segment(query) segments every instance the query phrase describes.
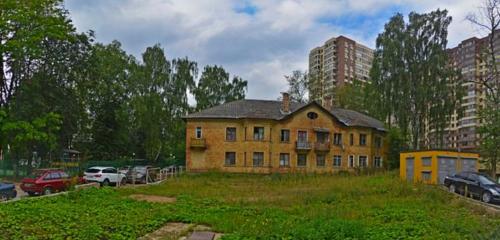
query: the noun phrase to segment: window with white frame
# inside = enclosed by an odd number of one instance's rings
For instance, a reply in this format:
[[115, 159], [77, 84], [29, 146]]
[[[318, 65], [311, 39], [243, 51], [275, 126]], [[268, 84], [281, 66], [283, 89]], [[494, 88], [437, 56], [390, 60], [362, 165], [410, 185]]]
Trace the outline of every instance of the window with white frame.
[[297, 157], [297, 166], [300, 167], [305, 167], [307, 164], [307, 155], [305, 154], [298, 154]]
[[289, 163], [290, 155], [289, 153], [280, 153], [280, 167], [289, 167], [290, 165]]
[[325, 165], [325, 155], [323, 154], [317, 154], [316, 157], [316, 162], [317, 160], [316, 165], [319, 167], [324, 167]]
[[225, 155], [225, 165], [228, 166], [234, 166], [236, 163], [236, 153], [234, 152], [226, 152]]
[[340, 133], [334, 133], [333, 140], [333, 144], [336, 145], [342, 145], [342, 134]]
[[333, 166], [336, 167], [340, 167], [341, 165], [342, 159], [341, 155], [334, 155], [333, 160]]
[[264, 165], [264, 153], [262, 152], [254, 152], [253, 155], [253, 166], [256, 167], [260, 167]]
[[355, 167], [355, 157], [354, 155], [350, 155], [348, 161], [348, 166], [351, 168]]
[[358, 166], [361, 168], [367, 167], [368, 159], [367, 161], [367, 156], [359, 156], [358, 159]]
[[230, 127], [226, 128], [226, 141], [236, 141], [236, 128], [234, 127]]
[[264, 140], [264, 127], [254, 127], [254, 140], [260, 141]]
[[196, 127], [195, 132], [195, 136], [197, 139], [201, 139], [202, 137], [202, 128], [200, 127]]

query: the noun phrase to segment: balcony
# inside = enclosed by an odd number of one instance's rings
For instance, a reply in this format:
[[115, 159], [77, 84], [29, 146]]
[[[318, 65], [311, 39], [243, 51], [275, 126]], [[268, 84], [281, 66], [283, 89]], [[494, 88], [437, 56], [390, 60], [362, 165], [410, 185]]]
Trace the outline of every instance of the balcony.
[[205, 149], [207, 147], [206, 144], [206, 140], [203, 138], [198, 139], [196, 138], [191, 138], [190, 143], [190, 147], [192, 148], [196, 148]]
[[326, 151], [326, 152], [330, 151], [330, 142], [326, 141], [328, 142], [316, 142], [314, 143], [314, 147], [315, 151], [322, 152]]
[[312, 149], [312, 144], [309, 142], [304, 141], [304, 142], [299, 141], [297, 142], [296, 143], [296, 150], [301, 151], [307, 151], [311, 149]]

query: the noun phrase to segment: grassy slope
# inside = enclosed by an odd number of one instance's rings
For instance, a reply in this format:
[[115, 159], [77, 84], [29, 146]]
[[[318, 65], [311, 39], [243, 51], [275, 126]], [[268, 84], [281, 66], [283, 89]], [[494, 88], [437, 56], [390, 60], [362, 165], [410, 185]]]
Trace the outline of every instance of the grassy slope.
[[[419, 185], [415, 186], [401, 182], [394, 174], [355, 177], [351, 176], [251, 175], [204, 174], [182, 177], [157, 186], [116, 191], [110, 189], [86, 191], [59, 197], [40, 200], [29, 200], [0, 206], [0, 231], [14, 238], [32, 236], [40, 238], [71, 238], [90, 239], [101, 237], [108, 239], [133, 239], [157, 228], [167, 221], [179, 221], [201, 223], [211, 225], [216, 230], [227, 233], [226, 238], [331, 239], [423, 239], [468, 239], [493, 231], [500, 223], [500, 217], [490, 215], [478, 208], [473, 208], [436, 187]], [[178, 197], [176, 204], [152, 204], [130, 200], [124, 196], [137, 193]]]

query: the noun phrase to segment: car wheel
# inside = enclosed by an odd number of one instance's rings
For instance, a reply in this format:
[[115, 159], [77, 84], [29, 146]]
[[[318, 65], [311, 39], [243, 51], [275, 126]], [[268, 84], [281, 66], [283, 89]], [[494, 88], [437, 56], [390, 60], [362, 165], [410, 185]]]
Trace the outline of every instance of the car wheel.
[[126, 185], [127, 181], [127, 179], [126, 178], [122, 178], [121, 182], [120, 183], [121, 187], [122, 186]]
[[451, 184], [449, 187], [449, 192], [454, 193], [456, 193], [456, 188], [454, 184]]
[[0, 202], [1, 202], [9, 200], [9, 196], [7, 194], [3, 193], [4, 194], [0, 194]]
[[52, 194], [52, 189], [49, 187], [45, 188], [44, 187], [43, 194], [44, 195], [48, 195]]
[[102, 184], [102, 186], [109, 186], [110, 184], [109, 180], [107, 179], [105, 179]]
[[487, 191], [483, 193], [482, 196], [481, 200], [486, 203], [489, 203], [491, 200], [491, 193]]

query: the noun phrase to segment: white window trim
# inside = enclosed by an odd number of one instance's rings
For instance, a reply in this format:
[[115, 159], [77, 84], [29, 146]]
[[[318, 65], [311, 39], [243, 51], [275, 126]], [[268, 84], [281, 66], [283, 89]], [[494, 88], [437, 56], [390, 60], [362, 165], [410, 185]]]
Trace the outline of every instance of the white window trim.
[[299, 132], [306, 132], [306, 142], [310, 141], [308, 139], [308, 131], [306, 130], [300, 129], [298, 130], [297, 131], [297, 143], [299, 140]]
[[[356, 159], [355, 155], [349, 155], [348, 158], [348, 166], [349, 168], [353, 168], [356, 166], [354, 166], [356, 162], [355, 159]], [[351, 156], [352, 158], [352, 165], [351, 162]]]
[[[203, 138], [203, 132], [202, 127], [199, 127], [199, 126], [195, 128], [195, 137], [196, 139], [200, 139]], [[198, 129], [200, 129], [200, 137], [198, 137], [198, 136], [197, 132], [198, 134]]]
[[369, 165], [369, 157], [366, 155], [360, 155], [359, 154], [358, 159], [357, 163], [358, 161], [358, 166], [361, 167], [360, 161], [360, 157], [366, 157], [366, 165], [363, 167], [367, 168]]

